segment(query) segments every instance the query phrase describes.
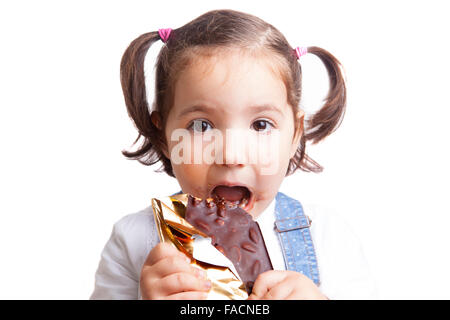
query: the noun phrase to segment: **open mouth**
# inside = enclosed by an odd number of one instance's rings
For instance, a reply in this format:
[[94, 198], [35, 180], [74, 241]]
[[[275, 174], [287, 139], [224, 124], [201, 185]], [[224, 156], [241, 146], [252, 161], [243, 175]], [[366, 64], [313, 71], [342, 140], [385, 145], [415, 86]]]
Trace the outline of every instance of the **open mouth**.
[[247, 187], [243, 186], [233, 186], [217, 185], [212, 191], [211, 196], [216, 199], [226, 201], [243, 209], [247, 211], [253, 207], [253, 197], [251, 191]]

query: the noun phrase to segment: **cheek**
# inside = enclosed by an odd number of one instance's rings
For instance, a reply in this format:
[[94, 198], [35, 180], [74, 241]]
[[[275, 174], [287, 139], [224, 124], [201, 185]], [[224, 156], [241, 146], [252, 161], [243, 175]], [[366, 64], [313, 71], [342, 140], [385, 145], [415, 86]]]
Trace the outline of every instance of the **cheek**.
[[266, 167], [271, 169], [270, 171], [266, 170], [264, 172], [270, 172], [270, 175], [280, 176], [284, 177], [291, 158], [290, 156], [292, 145], [292, 133], [286, 130], [286, 131], [281, 130], [276, 132], [270, 137], [268, 137], [263, 141], [266, 141], [258, 146], [262, 149], [264, 156], [260, 157], [261, 162], [258, 165], [258, 167], [262, 168]]
[[274, 194], [275, 194], [279, 187], [285, 177], [285, 170], [286, 170], [285, 166], [280, 166], [282, 165], [278, 164], [278, 170], [275, 171], [269, 174], [259, 174], [257, 178], [257, 182], [258, 190], [263, 193]]
[[194, 180], [206, 176], [208, 170], [206, 166], [199, 164], [179, 164], [177, 165], [173, 165], [173, 169], [176, 174], [177, 178], [179, 177], [184, 179], [187, 180]]
[[281, 149], [280, 151], [281, 153], [282, 151], [285, 162], [289, 163], [290, 160], [294, 155], [297, 149], [299, 140], [298, 142], [296, 139], [295, 134], [296, 134], [294, 126], [291, 123], [291, 127], [290, 125], [288, 130], [284, 133], [283, 144]]
[[293, 155], [293, 150], [295, 154], [296, 146], [294, 147], [293, 143], [292, 142], [292, 137], [288, 137], [290, 138], [286, 139], [285, 144], [283, 147], [281, 152], [279, 152], [283, 154], [282, 161], [286, 164], [286, 168], [289, 163]]
[[188, 164], [181, 164], [177, 165], [172, 165], [173, 171], [176, 178], [181, 187], [185, 193], [189, 193], [199, 197], [203, 197], [207, 191], [206, 192], [205, 187], [207, 186], [208, 166], [204, 165]]

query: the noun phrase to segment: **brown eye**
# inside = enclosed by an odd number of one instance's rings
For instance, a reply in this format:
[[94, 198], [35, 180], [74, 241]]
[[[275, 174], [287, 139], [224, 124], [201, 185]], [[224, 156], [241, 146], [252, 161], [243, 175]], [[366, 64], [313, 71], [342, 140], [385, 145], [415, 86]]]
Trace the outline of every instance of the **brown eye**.
[[256, 131], [264, 132], [269, 130], [273, 127], [271, 123], [269, 121], [265, 120], [258, 120], [254, 122], [253, 121], [252, 128]]
[[212, 127], [210, 123], [205, 120], [195, 120], [189, 125], [188, 129], [190, 129], [197, 133], [203, 133], [207, 131], [208, 130], [212, 129]]

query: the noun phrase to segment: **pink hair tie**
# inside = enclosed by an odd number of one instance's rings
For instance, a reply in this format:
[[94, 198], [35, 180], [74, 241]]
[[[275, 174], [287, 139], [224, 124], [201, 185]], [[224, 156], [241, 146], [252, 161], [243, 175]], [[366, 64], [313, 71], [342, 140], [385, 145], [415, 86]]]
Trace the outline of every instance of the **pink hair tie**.
[[306, 54], [307, 52], [307, 47], [296, 47], [295, 50], [297, 58], [298, 59], [302, 56]]
[[158, 33], [161, 39], [165, 44], [168, 40], [172, 31], [171, 27], [166, 29], [160, 29], [159, 28]]

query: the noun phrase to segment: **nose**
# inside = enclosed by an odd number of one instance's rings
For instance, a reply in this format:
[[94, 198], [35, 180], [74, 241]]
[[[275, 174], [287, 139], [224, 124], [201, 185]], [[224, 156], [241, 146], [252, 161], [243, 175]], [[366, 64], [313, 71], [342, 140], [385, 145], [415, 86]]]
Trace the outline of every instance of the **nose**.
[[225, 136], [224, 143], [222, 147], [222, 156], [223, 160], [222, 165], [229, 167], [244, 167], [247, 163], [247, 140], [245, 136], [238, 131], [234, 130], [227, 130], [227, 134]]

